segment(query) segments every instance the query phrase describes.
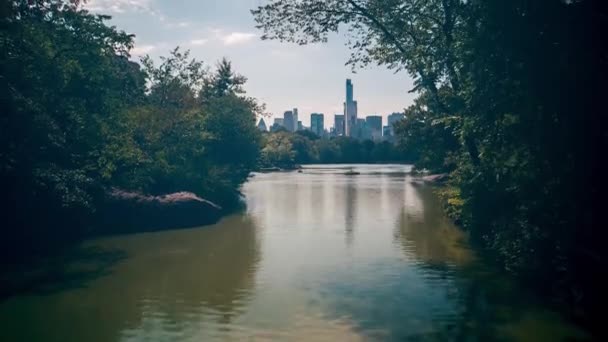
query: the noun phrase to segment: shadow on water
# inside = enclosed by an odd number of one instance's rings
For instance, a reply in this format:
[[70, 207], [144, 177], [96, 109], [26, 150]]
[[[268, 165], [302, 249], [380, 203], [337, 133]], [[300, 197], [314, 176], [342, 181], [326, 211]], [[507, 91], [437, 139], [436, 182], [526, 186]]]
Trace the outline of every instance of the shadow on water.
[[436, 198], [429, 187], [416, 187], [406, 183], [404, 194], [404, 206], [397, 219], [393, 235], [395, 245], [402, 251], [406, 264], [389, 260], [358, 266], [355, 272], [337, 272], [330, 283], [325, 284], [324, 296], [330, 318], [348, 318], [360, 333], [372, 339], [397, 341], [585, 341], [589, 338], [580, 331], [566, 323], [560, 316], [541, 307], [532, 296], [522, 290], [514, 279], [481, 262], [468, 246], [466, 234], [446, 219]]
[[58, 255], [40, 260], [35, 260], [25, 264], [15, 266], [8, 270], [4, 270], [0, 276], [0, 303], [14, 296], [41, 295], [49, 295], [57, 292], [86, 287], [91, 281], [110, 274], [113, 266], [127, 257], [126, 252], [118, 249], [109, 249], [92, 246], [80, 246], [71, 248]]
[[[15, 296], [0, 304], [0, 319], [7, 327], [0, 330], [0, 341], [85, 341], [152, 340], [207, 340], [209, 332], [230, 331], [233, 321], [247, 303], [255, 286], [255, 276], [260, 258], [259, 245], [253, 220], [243, 215], [234, 215], [208, 227], [111, 237], [88, 241], [82, 249], [89, 251], [124, 251], [114, 257], [107, 255], [107, 267], [114, 262], [110, 277], [100, 277], [108, 269], [98, 268], [85, 288], [78, 288], [78, 281], [64, 278], [56, 286], [66, 290], [47, 292], [37, 297]], [[87, 262], [87, 256], [83, 254], [78, 263]]]

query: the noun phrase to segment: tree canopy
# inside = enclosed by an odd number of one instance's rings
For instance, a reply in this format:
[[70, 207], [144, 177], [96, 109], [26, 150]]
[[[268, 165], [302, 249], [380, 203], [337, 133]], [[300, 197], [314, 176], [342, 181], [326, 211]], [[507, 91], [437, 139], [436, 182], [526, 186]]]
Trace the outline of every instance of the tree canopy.
[[413, 160], [411, 154], [401, 150], [396, 146], [388, 141], [376, 142], [370, 140], [360, 141], [346, 137], [336, 137], [329, 139], [321, 139], [312, 132], [300, 131], [293, 133], [284, 130], [271, 133], [264, 134], [260, 162], [263, 167], [272, 167], [291, 168], [297, 165], [319, 163], [325, 164], [332, 163], [377, 163], [400, 162], [409, 162]]
[[246, 79], [234, 71], [229, 61], [224, 58], [214, 69], [190, 57], [189, 52], [176, 48], [156, 62], [147, 56], [139, 63], [129, 60], [134, 36], [106, 24], [107, 16], [90, 14], [79, 5], [79, 1], [39, 0], [3, 2], [0, 20], [0, 87], [3, 94], [0, 122], [0, 183], [10, 199], [1, 210], [9, 223], [2, 226], [2, 255], [21, 256], [85, 236], [94, 223], [92, 217], [105, 193], [113, 188], [152, 194], [189, 191], [229, 209], [238, 203], [238, 189], [252, 169], [257, 166], [261, 136], [255, 127], [255, 117], [263, 107], [256, 100], [245, 95], [244, 86]]

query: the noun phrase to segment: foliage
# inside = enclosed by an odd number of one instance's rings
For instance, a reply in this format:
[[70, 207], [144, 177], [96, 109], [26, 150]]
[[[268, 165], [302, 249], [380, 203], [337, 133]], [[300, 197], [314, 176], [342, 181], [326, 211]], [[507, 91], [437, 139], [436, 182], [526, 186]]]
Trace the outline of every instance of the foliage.
[[323, 163], [369, 163], [392, 162], [403, 162], [408, 160], [397, 149], [394, 145], [388, 142], [374, 142], [369, 140], [361, 142], [355, 139], [340, 137], [329, 139], [320, 139], [314, 134], [309, 139], [309, 134], [299, 132], [291, 133], [284, 130], [266, 134], [261, 161], [263, 167], [273, 167], [291, 168], [298, 164]]
[[7, 224], [3, 225], [2, 253], [17, 257], [78, 238], [86, 234], [93, 214], [106, 191], [114, 187], [154, 194], [178, 191], [192, 191], [225, 207], [233, 206], [238, 199], [238, 188], [258, 162], [261, 135], [255, 128], [255, 116], [263, 107], [243, 93], [245, 78], [234, 73], [228, 60], [221, 61], [217, 70], [212, 72], [200, 62], [190, 58], [188, 53], [176, 48], [156, 66], [150, 57], [143, 58], [141, 65], [129, 60], [129, 51], [133, 46], [133, 36], [106, 25], [107, 16], [93, 15], [80, 8], [79, 1], [39, 0], [3, 2], [0, 14], [0, 87], [3, 95], [0, 122], [0, 184], [12, 202], [1, 209]]
[[290, 135], [286, 132], [277, 132], [277, 133], [265, 135], [264, 146], [261, 151], [262, 159], [261, 161], [263, 166], [293, 167], [295, 163], [295, 153], [290, 139]]
[[6, 237], [7, 245], [2, 247], [20, 248], [21, 244], [37, 235], [48, 217], [52, 216], [57, 219], [48, 223], [57, 226], [54, 236], [60, 236], [61, 231], [81, 220], [84, 215], [94, 209], [94, 186], [101, 173], [97, 161], [104, 147], [103, 125], [114, 113], [138, 102], [143, 96], [143, 78], [136, 65], [128, 61], [128, 51], [133, 45], [132, 36], [105, 25], [103, 16], [93, 16], [61, 1], [13, 1], [6, 4], [0, 24], [3, 28], [0, 32], [0, 85], [2, 93], [2, 114], [0, 128], [0, 185], [9, 194], [12, 204], [5, 208], [10, 229]]
[[[241, 96], [242, 90], [225, 84], [242, 84], [244, 77], [232, 73], [230, 62], [223, 60], [213, 74], [204, 69], [201, 62], [189, 59], [189, 53], [175, 49], [156, 66], [149, 57], [144, 58], [144, 69], [150, 84], [145, 105], [130, 108], [122, 113], [119, 126], [112, 129], [115, 145], [106, 150], [110, 162], [119, 161], [123, 167], [110, 175], [124, 188], [157, 194], [188, 190], [206, 198], [225, 204], [233, 204], [238, 197], [236, 191], [257, 163], [260, 137], [254, 125], [257, 104], [253, 99]], [[123, 153], [116, 154], [121, 148]]]

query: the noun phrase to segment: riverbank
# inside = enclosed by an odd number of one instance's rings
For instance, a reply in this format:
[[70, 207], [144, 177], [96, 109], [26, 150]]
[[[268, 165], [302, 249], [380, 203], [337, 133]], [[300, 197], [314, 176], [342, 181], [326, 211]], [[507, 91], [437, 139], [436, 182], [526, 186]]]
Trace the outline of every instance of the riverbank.
[[[15, 252], [3, 256], [3, 266], [0, 270], [0, 301], [13, 296], [23, 294], [41, 294], [61, 288], [67, 283], [85, 281], [105, 274], [112, 265], [126, 256], [117, 251], [103, 251], [79, 248], [82, 243], [90, 239], [124, 235], [209, 226], [216, 223], [221, 219], [233, 213], [242, 207], [223, 207], [189, 192], [181, 192], [155, 196], [115, 189], [105, 194], [97, 203], [97, 210], [83, 220], [87, 225], [76, 230], [82, 233], [58, 240], [52, 239], [36, 242], [36, 248]], [[77, 268], [65, 267], [74, 263], [79, 264]]]
[[[602, 326], [595, 323], [597, 314], [587, 305], [583, 305], [582, 299], [583, 295], [578, 288], [572, 284], [578, 284], [550, 271], [536, 272], [524, 272], [516, 273], [506, 268], [498, 251], [489, 247], [480, 232], [471, 232], [464, 219], [463, 210], [465, 203], [459, 188], [449, 181], [451, 175], [447, 174], [420, 176], [418, 180], [423, 183], [432, 185], [435, 193], [440, 201], [444, 212], [458, 227], [469, 234], [471, 238], [470, 243], [485, 260], [496, 268], [504, 270], [508, 273], [513, 274], [521, 285], [535, 294], [535, 298], [544, 305], [561, 314], [570, 322], [591, 333], [601, 337], [604, 332]], [[586, 265], [592, 265], [596, 268], [601, 268], [599, 263], [593, 264], [593, 258], [586, 255]], [[554, 284], [547, 290], [547, 284]]]
[[296, 165], [281, 165], [280, 167], [275, 165], [267, 167], [262, 167], [257, 169], [256, 171], [261, 173], [278, 172], [290, 171], [299, 170], [303, 167], [300, 165], [294, 164]]

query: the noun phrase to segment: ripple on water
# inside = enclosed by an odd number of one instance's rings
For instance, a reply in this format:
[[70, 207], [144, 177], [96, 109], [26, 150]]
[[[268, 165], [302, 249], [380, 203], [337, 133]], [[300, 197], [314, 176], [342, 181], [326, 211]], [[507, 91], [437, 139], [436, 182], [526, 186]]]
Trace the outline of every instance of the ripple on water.
[[[483, 266], [468, 247], [466, 235], [447, 220], [431, 189], [423, 185], [413, 186], [407, 173], [410, 167], [401, 165], [334, 165], [305, 167], [304, 172], [259, 174], [243, 186], [248, 211], [224, 218], [217, 224], [208, 227], [113, 237], [89, 241], [95, 248], [119, 251], [128, 257], [114, 264], [109, 274], [89, 281], [79, 287], [44, 295], [19, 297], [0, 303], [0, 341], [104, 342], [109, 341], [363, 341], [367, 340], [426, 341], [559, 341], [577, 334], [561, 318], [535, 303], [507, 276]], [[342, 175], [350, 167], [361, 174], [357, 176]]]

